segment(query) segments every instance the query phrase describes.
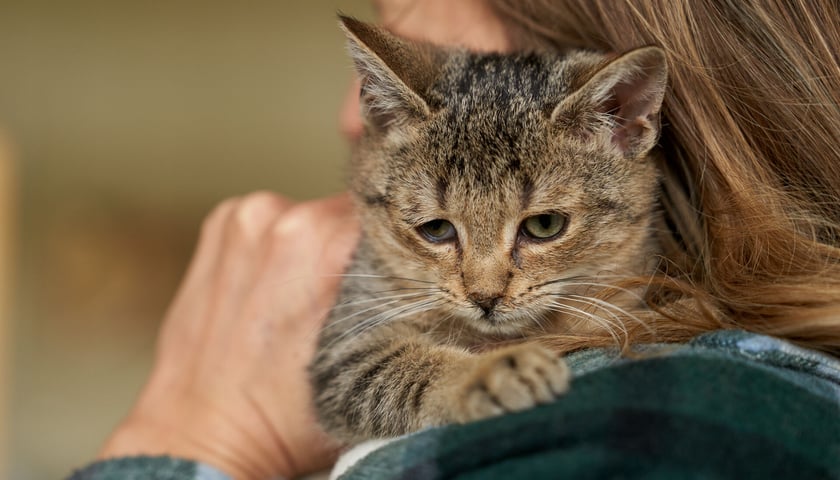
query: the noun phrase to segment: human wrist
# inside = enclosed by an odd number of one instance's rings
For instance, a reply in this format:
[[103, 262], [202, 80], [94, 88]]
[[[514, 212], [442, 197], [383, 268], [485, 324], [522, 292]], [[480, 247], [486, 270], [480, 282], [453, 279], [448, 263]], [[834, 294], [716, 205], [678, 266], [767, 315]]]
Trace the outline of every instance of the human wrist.
[[266, 446], [258, 444], [243, 431], [236, 435], [231, 434], [232, 429], [220, 427], [216, 421], [198, 425], [191, 421], [180, 422], [172, 420], [160, 415], [152, 416], [137, 412], [133, 412], [113, 431], [97, 455], [98, 461], [121, 457], [148, 456], [157, 456], [162, 455], [194, 461], [211, 466], [235, 479], [251, 480], [280, 477], [291, 478], [295, 476], [294, 470], [281, 455], [273, 456], [263, 454]]

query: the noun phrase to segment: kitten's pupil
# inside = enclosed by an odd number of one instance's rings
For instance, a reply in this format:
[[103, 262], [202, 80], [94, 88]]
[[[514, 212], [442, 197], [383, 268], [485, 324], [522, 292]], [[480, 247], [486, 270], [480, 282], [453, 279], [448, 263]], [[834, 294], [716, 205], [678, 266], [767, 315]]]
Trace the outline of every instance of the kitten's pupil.
[[555, 213], [549, 213], [533, 216], [528, 218], [523, 222], [522, 231], [526, 236], [535, 239], [543, 240], [552, 238], [560, 234], [564, 228], [566, 223], [566, 216]]
[[445, 233], [445, 221], [441, 220], [434, 220], [428, 223], [427, 230], [431, 233], [438, 235]]
[[456, 232], [454, 227], [449, 221], [441, 219], [435, 219], [420, 226], [418, 229], [423, 236], [428, 240], [434, 243], [446, 241], [454, 239], [456, 235]]

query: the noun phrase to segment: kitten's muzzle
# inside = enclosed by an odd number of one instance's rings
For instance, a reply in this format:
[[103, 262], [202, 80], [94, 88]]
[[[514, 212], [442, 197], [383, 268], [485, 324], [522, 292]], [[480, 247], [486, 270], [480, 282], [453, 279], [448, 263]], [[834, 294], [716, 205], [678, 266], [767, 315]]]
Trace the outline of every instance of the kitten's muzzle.
[[490, 315], [503, 297], [499, 294], [489, 294], [478, 292], [473, 292], [466, 297], [483, 311], [486, 317]]

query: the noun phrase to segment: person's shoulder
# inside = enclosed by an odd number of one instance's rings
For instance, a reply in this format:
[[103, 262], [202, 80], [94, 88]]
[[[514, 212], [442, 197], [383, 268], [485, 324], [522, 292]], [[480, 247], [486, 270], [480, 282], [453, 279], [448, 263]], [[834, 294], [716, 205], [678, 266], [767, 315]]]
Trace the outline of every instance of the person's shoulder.
[[769, 336], [735, 330], [712, 332], [695, 338], [676, 354], [729, 358], [733, 361], [745, 362], [754, 367], [764, 369], [800, 386], [812, 393], [834, 401], [840, 401], [840, 360], [827, 354], [799, 346], [785, 340]]
[[[618, 368], [628, 363], [657, 361], [671, 363], [687, 358], [714, 360], [718, 362], [741, 365], [745, 368], [758, 368], [771, 373], [787, 381], [794, 383], [815, 394], [834, 400], [840, 399], [840, 360], [824, 353], [802, 347], [778, 338], [739, 330], [720, 330], [701, 335], [684, 344], [650, 344], [634, 347], [631, 352], [622, 354], [617, 349], [593, 349], [576, 352], [568, 356], [567, 360], [576, 377], [584, 376], [606, 368]], [[684, 376], [687, 372], [674, 371], [676, 375]]]

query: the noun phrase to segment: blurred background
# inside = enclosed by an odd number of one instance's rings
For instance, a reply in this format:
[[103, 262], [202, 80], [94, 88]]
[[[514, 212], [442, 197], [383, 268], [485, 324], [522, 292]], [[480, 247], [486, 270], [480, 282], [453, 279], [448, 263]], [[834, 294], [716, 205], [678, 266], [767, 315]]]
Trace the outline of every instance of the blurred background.
[[341, 191], [347, 150], [337, 131], [337, 112], [352, 73], [334, 15], [339, 10], [368, 20], [373, 15], [366, 1], [148, 1], [79, 0], [68, 2], [37, 0], [0, 0], [0, 478], [19, 480], [60, 478], [92, 459], [107, 434], [129, 408], [150, 367], [156, 330], [192, 251], [201, 220], [222, 198], [267, 188], [300, 200]]

